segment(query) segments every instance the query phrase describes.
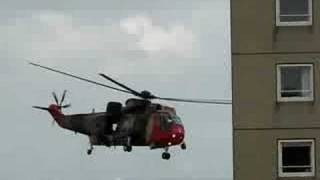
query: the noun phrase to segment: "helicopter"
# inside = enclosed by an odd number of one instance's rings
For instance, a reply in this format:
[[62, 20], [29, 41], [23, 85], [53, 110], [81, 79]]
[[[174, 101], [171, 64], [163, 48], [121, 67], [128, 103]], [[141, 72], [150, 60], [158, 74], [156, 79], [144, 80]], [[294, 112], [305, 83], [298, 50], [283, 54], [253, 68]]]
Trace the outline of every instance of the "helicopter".
[[179, 146], [184, 151], [187, 147], [185, 140], [185, 128], [180, 118], [177, 114], [175, 108], [157, 103], [151, 101], [155, 99], [170, 101], [196, 103], [216, 104], [227, 105], [232, 103], [228, 100], [223, 100], [189, 99], [171, 98], [155, 96], [150, 92], [145, 90], [141, 92], [136, 91], [105, 74], [101, 73], [99, 75], [109, 81], [124, 89], [117, 88], [69, 73], [58, 70], [53, 68], [30, 62], [31, 65], [57, 73], [94, 84], [100, 86], [135, 96], [134, 98], [130, 98], [123, 104], [119, 102], [108, 102], [105, 112], [95, 112], [79, 114], [73, 114], [65, 115], [61, 109], [69, 108], [72, 104], [64, 104], [67, 91], [65, 89], [60, 100], [54, 91], [52, 94], [55, 102], [47, 107], [37, 106], [33, 106], [33, 108], [47, 111], [52, 116], [54, 121], [62, 128], [88, 136], [90, 145], [87, 151], [88, 155], [92, 154], [94, 146], [102, 146], [111, 147], [122, 146], [125, 152], [131, 152], [133, 146], [145, 146], [151, 149], [163, 148], [162, 159], [169, 160], [170, 158], [169, 147], [174, 146]]

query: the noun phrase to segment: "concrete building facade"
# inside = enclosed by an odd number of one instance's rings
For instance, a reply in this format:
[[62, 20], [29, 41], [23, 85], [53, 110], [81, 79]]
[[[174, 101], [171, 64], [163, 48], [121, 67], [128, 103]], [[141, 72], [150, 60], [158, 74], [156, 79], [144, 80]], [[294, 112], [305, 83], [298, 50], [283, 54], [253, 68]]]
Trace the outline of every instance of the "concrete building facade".
[[314, 0], [231, 0], [232, 85], [233, 107], [233, 142], [234, 180], [265, 180], [288, 179], [297, 180], [301, 179], [308, 180], [320, 179], [320, 65], [320, 1]]

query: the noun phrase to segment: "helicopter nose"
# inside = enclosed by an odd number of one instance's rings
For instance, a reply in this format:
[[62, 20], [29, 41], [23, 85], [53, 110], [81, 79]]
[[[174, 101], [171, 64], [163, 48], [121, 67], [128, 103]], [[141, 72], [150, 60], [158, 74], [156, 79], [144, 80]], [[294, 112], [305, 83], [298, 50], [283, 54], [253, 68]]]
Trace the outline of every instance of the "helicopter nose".
[[184, 138], [184, 128], [180, 126], [176, 126], [172, 132], [172, 139], [175, 141], [179, 142], [183, 140]]

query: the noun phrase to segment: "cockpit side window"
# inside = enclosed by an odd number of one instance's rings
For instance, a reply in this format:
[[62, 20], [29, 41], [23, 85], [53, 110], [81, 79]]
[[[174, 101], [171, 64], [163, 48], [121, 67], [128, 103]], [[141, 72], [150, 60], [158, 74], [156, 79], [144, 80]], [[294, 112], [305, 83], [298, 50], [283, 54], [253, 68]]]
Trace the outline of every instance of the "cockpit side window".
[[159, 114], [159, 118], [160, 128], [163, 130], [168, 130], [170, 126], [169, 125], [168, 120], [168, 116], [166, 114], [162, 113]]

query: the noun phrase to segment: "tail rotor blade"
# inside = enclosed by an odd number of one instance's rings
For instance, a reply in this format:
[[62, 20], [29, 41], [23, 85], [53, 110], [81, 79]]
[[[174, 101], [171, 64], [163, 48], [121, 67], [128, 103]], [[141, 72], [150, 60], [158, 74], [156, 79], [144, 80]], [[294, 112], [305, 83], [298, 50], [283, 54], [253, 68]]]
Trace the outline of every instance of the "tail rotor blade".
[[64, 90], [60, 103], [60, 107], [61, 106], [65, 98], [65, 97], [67, 90]]
[[45, 107], [37, 106], [32, 106], [32, 107], [37, 109], [44, 110], [48, 111], [49, 109]]
[[67, 104], [59, 107], [63, 108], [66, 108], [71, 107], [71, 104]]
[[57, 105], [59, 105], [59, 102], [57, 96], [55, 92], [52, 92], [52, 94]]

